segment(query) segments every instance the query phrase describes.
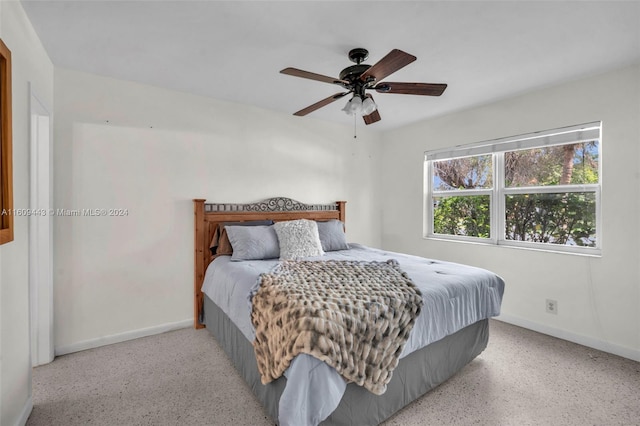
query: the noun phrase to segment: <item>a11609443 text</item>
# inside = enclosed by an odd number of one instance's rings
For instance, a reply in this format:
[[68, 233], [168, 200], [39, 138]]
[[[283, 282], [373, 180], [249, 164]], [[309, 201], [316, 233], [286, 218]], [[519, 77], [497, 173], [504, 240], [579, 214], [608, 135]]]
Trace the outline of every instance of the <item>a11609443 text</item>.
[[120, 217], [129, 216], [129, 209], [125, 208], [94, 208], [72, 209], [56, 208], [58, 209], [37, 209], [16, 208], [12, 209], [2, 209], [1, 215], [6, 215], [20, 217], [45, 216], [70, 217]]

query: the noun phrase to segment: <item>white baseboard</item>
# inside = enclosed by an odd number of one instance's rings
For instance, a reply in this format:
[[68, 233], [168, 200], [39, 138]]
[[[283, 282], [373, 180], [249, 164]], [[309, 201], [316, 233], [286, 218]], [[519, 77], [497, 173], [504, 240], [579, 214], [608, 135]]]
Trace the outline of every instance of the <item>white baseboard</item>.
[[16, 426], [25, 426], [33, 408], [33, 400], [31, 395], [30, 395], [27, 401], [26, 401], [22, 411], [17, 421]]
[[193, 318], [171, 323], [167, 323], [156, 326], [121, 333], [83, 341], [64, 346], [56, 347], [55, 352], [56, 356], [62, 355], [94, 348], [144, 337], [159, 334], [170, 331], [186, 328], [193, 325]]
[[575, 343], [605, 352], [609, 353], [640, 362], [640, 350], [625, 347], [590, 337], [574, 333], [568, 331], [533, 322], [529, 320], [506, 314], [501, 314], [496, 320], [522, 327], [528, 329]]

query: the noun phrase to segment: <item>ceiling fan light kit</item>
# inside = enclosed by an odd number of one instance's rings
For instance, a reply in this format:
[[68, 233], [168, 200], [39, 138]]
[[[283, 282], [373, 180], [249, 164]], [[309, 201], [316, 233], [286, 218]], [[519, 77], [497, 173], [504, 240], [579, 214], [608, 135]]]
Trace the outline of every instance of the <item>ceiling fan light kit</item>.
[[349, 59], [356, 64], [343, 69], [340, 73], [338, 79], [290, 67], [280, 71], [281, 73], [342, 86], [348, 91], [332, 95], [293, 114], [299, 116], [304, 116], [349, 94], [354, 94], [342, 110], [349, 115], [361, 115], [367, 125], [377, 122], [381, 119], [377, 106], [373, 98], [366, 90], [374, 90], [379, 93], [404, 94], [427, 96], [440, 96], [446, 88], [446, 84], [389, 82], [381, 83], [384, 78], [416, 60], [416, 57], [400, 50], [394, 49], [374, 65], [362, 64], [368, 57], [368, 51], [363, 48], [354, 48], [348, 54]]
[[363, 116], [368, 115], [374, 112], [377, 108], [377, 106], [370, 96], [363, 100], [359, 95], [355, 95], [352, 99], [348, 101], [342, 110], [348, 115], [356, 115]]

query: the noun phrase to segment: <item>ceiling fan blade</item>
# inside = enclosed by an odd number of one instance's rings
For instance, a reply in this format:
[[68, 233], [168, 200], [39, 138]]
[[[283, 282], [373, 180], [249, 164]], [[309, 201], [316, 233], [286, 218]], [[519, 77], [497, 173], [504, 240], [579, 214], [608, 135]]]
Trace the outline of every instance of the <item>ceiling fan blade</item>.
[[365, 82], [372, 77], [377, 81], [380, 81], [389, 75], [395, 72], [414, 61], [418, 58], [398, 49], [394, 49], [360, 76], [360, 80], [365, 81]]
[[[364, 120], [366, 125], [372, 124], [376, 122], [381, 120], [381, 117], [379, 113], [378, 109], [377, 109], [370, 114], [362, 117]], [[371, 98], [373, 101], [373, 97], [370, 94], [366, 94], [366, 98]]]
[[363, 118], [365, 122], [365, 124], [369, 125], [381, 120], [381, 117], [378, 111], [379, 110], [377, 110], [372, 113], [366, 116], [363, 116]]
[[349, 82], [340, 79], [322, 75], [315, 73], [302, 70], [294, 68], [289, 67], [280, 71], [280, 73], [293, 76], [314, 80], [328, 83], [333, 84], [340, 84], [342, 85], [349, 84]]
[[405, 94], [431, 96], [440, 96], [447, 87], [447, 84], [414, 83], [390, 82], [385, 82], [377, 85], [374, 88], [377, 92], [382, 93]]
[[293, 115], [298, 116], [304, 116], [314, 111], [335, 101], [352, 92], [344, 92], [342, 93], [338, 93], [328, 97], [303, 109], [293, 114]]

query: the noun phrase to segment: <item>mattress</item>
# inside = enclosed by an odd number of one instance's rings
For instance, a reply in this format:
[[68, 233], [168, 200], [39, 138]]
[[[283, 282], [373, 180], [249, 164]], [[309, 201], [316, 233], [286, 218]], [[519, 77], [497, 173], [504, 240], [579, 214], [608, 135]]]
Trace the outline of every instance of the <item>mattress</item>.
[[[421, 291], [424, 305], [401, 355], [401, 360], [426, 347], [483, 320], [499, 314], [504, 287], [504, 282], [500, 277], [486, 270], [474, 267], [380, 250], [356, 244], [350, 244], [350, 250], [330, 252], [321, 257], [307, 259], [314, 260], [329, 260], [385, 261], [394, 258]], [[278, 406], [274, 416], [282, 426], [306, 424], [315, 425], [327, 419], [331, 421], [330, 416], [339, 406], [347, 388], [345, 381], [328, 365], [308, 355], [297, 356], [285, 373], [286, 383], [278, 397]], [[261, 273], [270, 271], [279, 261], [275, 260], [232, 262], [229, 256], [220, 256], [208, 266], [202, 290], [208, 300], [219, 311], [216, 315], [224, 315], [250, 347], [254, 337], [254, 331], [250, 321], [250, 295]], [[211, 314], [205, 311], [205, 322], [211, 331], [212, 324]], [[471, 342], [474, 348], [470, 353], [480, 347]], [[244, 353], [241, 358], [247, 361]]]

